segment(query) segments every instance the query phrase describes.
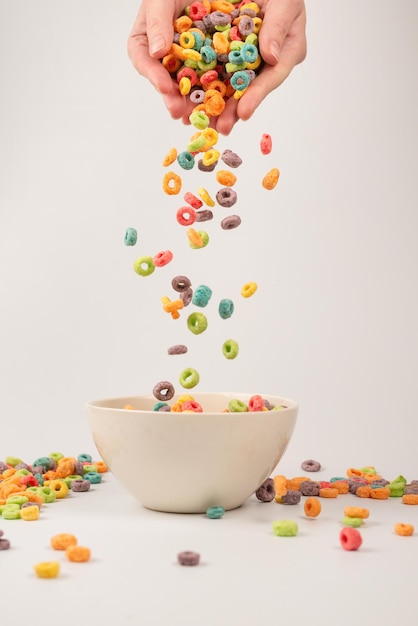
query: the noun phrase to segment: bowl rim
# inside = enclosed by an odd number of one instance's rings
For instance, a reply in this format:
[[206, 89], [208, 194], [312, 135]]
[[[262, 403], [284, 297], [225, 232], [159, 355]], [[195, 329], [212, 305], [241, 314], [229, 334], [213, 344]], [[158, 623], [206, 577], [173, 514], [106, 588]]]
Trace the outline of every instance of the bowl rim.
[[[259, 411], [227, 412], [224, 410], [211, 410], [205, 411], [203, 406], [203, 411], [194, 413], [195, 416], [204, 415], [244, 415], [250, 413], [253, 415], [261, 415], [282, 413], [299, 408], [299, 403], [295, 400], [285, 396], [274, 394], [270, 394], [242, 392], [210, 392], [185, 390], [182, 392], [176, 393], [170, 401], [174, 403], [176, 399], [190, 391], [192, 396], [198, 401], [202, 396], [209, 397], [225, 397], [226, 403], [232, 399], [248, 399], [254, 395], [259, 395], [268, 401], [275, 400], [279, 400], [282, 404], [267, 411]], [[183, 412], [169, 411], [164, 412], [152, 410], [153, 408], [144, 409], [134, 408], [126, 408], [123, 406], [109, 406], [109, 404], [120, 403], [124, 405], [131, 404], [139, 400], [146, 400], [156, 403], [159, 401], [151, 394], [137, 394], [126, 396], [117, 396], [98, 399], [85, 402], [85, 408], [90, 411], [90, 409], [131, 414], [174, 414], [184, 414]]]

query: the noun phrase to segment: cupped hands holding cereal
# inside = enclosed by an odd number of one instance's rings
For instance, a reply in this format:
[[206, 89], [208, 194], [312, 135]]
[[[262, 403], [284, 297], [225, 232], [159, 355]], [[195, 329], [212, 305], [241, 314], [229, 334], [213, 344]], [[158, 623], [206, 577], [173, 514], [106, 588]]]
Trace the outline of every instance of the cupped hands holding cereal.
[[[248, 120], [267, 95], [283, 83], [294, 67], [303, 61], [306, 55], [306, 16], [304, 0], [260, 0], [256, 3], [250, 2], [233, 2], [226, 0], [195, 2], [180, 0], [143, 0], [128, 40], [128, 53], [133, 64], [139, 73], [149, 80], [162, 96], [168, 111], [174, 119], [181, 119], [186, 124], [191, 123], [189, 118], [196, 105], [189, 97], [188, 88], [181, 88], [177, 77], [178, 67], [184, 67], [182, 63], [170, 67], [171, 60], [165, 64], [163, 60], [171, 54], [173, 45], [182, 33], [182, 27], [175, 34], [174, 23], [181, 16], [194, 17], [192, 31], [207, 20], [206, 14], [210, 13], [221, 18], [221, 14], [238, 13], [243, 22], [253, 15], [257, 15], [258, 25], [253, 43], [258, 47], [261, 63], [257, 63], [250, 83], [233, 96], [232, 91], [228, 91], [225, 98], [225, 105], [219, 113], [212, 116], [211, 125], [223, 134], [228, 135], [238, 120]], [[218, 24], [212, 30], [204, 28], [204, 35], [212, 40], [213, 31], [220, 33], [219, 40], [224, 34], [229, 40], [246, 41], [245, 31], [232, 36], [228, 34], [232, 26], [232, 19], [230, 25]], [[186, 61], [186, 67], [193, 69], [193, 58], [186, 57], [180, 61]], [[226, 72], [227, 81], [223, 75], [222, 80], [228, 84], [232, 72]], [[210, 67], [212, 63], [209, 58], [204, 58], [204, 66]], [[212, 43], [202, 40], [201, 44], [214, 48]], [[217, 64], [223, 58], [217, 50]], [[222, 62], [224, 66], [229, 62], [225, 56]], [[206, 16], [200, 15], [201, 6]], [[199, 47], [195, 43], [194, 51]]]

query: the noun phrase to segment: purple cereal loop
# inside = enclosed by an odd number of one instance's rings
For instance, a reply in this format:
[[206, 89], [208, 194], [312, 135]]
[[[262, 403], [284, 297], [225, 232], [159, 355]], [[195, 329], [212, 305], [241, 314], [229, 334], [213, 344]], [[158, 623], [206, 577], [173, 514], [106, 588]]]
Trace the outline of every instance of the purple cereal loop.
[[306, 480], [308, 481], [302, 481], [299, 486], [300, 491], [302, 495], [307, 496], [318, 496], [321, 488], [321, 486], [318, 482], [314, 481]]
[[22, 462], [15, 466], [15, 469], [19, 470], [20, 469], [24, 469], [30, 472], [32, 472], [32, 468], [30, 466], [23, 462]]
[[174, 290], [178, 292], [184, 292], [188, 290], [191, 284], [191, 282], [189, 278], [185, 276], [181, 275], [178, 275], [173, 278], [171, 283]]
[[183, 354], [187, 352], [188, 350], [187, 346], [182, 344], [177, 344], [172, 346], [171, 346], [167, 349], [167, 353], [170, 355], [174, 355]]
[[205, 34], [206, 34], [206, 26], [203, 20], [195, 20], [192, 25], [193, 25], [194, 28], [198, 28], [200, 30]]
[[229, 62], [229, 55], [225, 53], [218, 53], [217, 55], [217, 59], [219, 63], [225, 63]]
[[237, 227], [241, 224], [241, 218], [237, 215], [232, 215], [225, 217], [221, 222], [221, 228], [225, 230], [229, 230], [233, 229]]
[[257, 16], [257, 12], [250, 8], [240, 9], [240, 15], [246, 15], [252, 18]]
[[238, 29], [240, 33], [243, 37], [246, 37], [251, 34], [254, 30], [254, 21], [249, 17], [245, 16], [240, 19], [238, 26]]
[[190, 100], [193, 104], [200, 104], [204, 101], [205, 95], [205, 91], [200, 89], [196, 89], [191, 92], [189, 96]]
[[212, 19], [211, 14], [207, 14], [203, 16], [203, 23], [205, 28], [204, 32], [210, 34], [214, 32], [215, 32], [215, 28], [212, 22]]
[[8, 469], [9, 469], [8, 465], [3, 461], [0, 461], [0, 474], [1, 474]]
[[418, 484], [414, 483], [416, 484], [410, 484], [405, 486], [404, 493], [407, 494], [418, 494]]
[[180, 294], [180, 298], [183, 302], [184, 307], [188, 306], [192, 300], [193, 296], [193, 292], [192, 288], [190, 288]]
[[39, 509], [41, 506], [41, 504], [37, 502], [29, 501], [28, 502], [24, 502], [20, 507], [21, 509], [24, 508], [32, 506], [37, 506]]
[[209, 209], [203, 209], [196, 212], [196, 222], [201, 222], [208, 221], [212, 219], [213, 219], [213, 212]]
[[10, 547], [10, 542], [6, 539], [0, 538], [0, 551], [3, 550], [9, 549]]
[[90, 481], [88, 480], [80, 479], [76, 479], [71, 481], [71, 490], [74, 492], [85, 492], [89, 490], [91, 485]]
[[271, 478], [267, 478], [257, 490], [255, 491], [255, 495], [257, 499], [263, 502], [268, 502], [272, 501], [275, 497], [275, 493], [274, 480]]
[[295, 505], [299, 503], [301, 499], [301, 492], [296, 490], [288, 490], [282, 497], [281, 495], [280, 501], [281, 503], [289, 505]]
[[226, 208], [230, 208], [236, 203], [237, 199], [237, 193], [233, 189], [226, 187], [222, 187], [216, 194], [216, 199], [219, 205]]
[[264, 406], [268, 409], [266, 410], [271, 410], [273, 409], [273, 405], [266, 399], [263, 399]]
[[367, 486], [369, 484], [365, 481], [361, 482], [356, 482], [349, 484], [349, 492], [355, 495], [356, 494], [358, 489], [363, 486]]
[[83, 476], [84, 472], [84, 467], [82, 462], [80, 461], [76, 461], [74, 464], [74, 475]]
[[153, 389], [153, 393], [154, 397], [158, 400], [163, 401], [171, 400], [174, 396], [175, 392], [173, 384], [168, 381], [161, 381], [155, 385]]
[[232, 168], [236, 168], [240, 166], [242, 163], [242, 159], [234, 152], [231, 150], [227, 149], [222, 152], [221, 157], [225, 164]]
[[157, 412], [169, 412], [171, 411], [171, 407], [167, 404], [165, 404], [158, 408]]
[[4, 532], [1, 528], [0, 531], [0, 538], [4, 533]]
[[178, 561], [181, 565], [189, 566], [193, 566], [198, 565], [198, 564], [200, 560], [200, 556], [198, 553], [190, 551], [184, 551], [182, 552], [181, 552], [177, 555]]
[[211, 17], [211, 22], [213, 26], [226, 26], [230, 24], [231, 23], [231, 19], [230, 15], [221, 11], [214, 11], [210, 13]]
[[301, 469], [304, 471], [312, 472], [316, 472], [320, 470], [321, 469], [321, 465], [319, 462], [312, 459], [309, 459], [304, 461], [301, 465]]
[[198, 168], [200, 171], [207, 172], [212, 172], [215, 168], [217, 163], [216, 161], [213, 163], [209, 165], [206, 165], [204, 164], [202, 159], [199, 159], [198, 162]]

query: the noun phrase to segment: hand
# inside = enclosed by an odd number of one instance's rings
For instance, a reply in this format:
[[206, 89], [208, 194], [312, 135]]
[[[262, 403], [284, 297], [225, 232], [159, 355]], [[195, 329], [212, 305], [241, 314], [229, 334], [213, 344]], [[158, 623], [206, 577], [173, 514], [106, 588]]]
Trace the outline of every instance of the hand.
[[[222, 114], [214, 120], [214, 126], [221, 134], [228, 135], [238, 120], [248, 120], [267, 95], [282, 84], [294, 67], [306, 58], [306, 14], [304, 0], [260, 0], [258, 4], [264, 13], [263, 23], [259, 38], [259, 49], [265, 63], [255, 79], [240, 99], [229, 98]], [[161, 60], [169, 51], [173, 38], [173, 22], [190, 3], [190, 0], [143, 0], [128, 40], [128, 54], [134, 66], [140, 74], [147, 78], [162, 96], [168, 111], [174, 119], [182, 119], [183, 123], [189, 124], [189, 116], [194, 106], [187, 97], [181, 95], [177, 83], [162, 65]]]

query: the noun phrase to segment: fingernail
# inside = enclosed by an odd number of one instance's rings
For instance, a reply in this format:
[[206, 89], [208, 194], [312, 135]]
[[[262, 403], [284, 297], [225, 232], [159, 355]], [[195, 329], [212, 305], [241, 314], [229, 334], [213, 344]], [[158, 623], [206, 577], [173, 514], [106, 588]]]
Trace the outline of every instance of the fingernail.
[[277, 63], [279, 61], [280, 53], [280, 48], [277, 42], [276, 41], [272, 41], [274, 42], [271, 42], [269, 49], [270, 54], [273, 56]]
[[150, 44], [150, 52], [151, 54], [155, 54], [159, 52], [160, 50], [164, 48], [166, 43], [164, 37], [160, 35], [159, 35], [154, 38]]

